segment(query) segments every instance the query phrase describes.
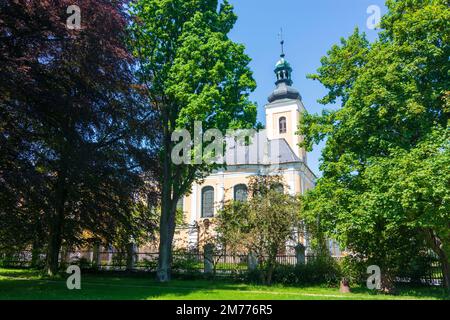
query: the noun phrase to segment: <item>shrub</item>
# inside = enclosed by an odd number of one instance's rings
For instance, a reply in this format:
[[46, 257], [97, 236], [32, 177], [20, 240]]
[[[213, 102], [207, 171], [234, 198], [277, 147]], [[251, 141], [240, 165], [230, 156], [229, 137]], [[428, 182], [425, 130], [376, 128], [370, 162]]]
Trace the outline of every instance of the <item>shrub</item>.
[[342, 277], [346, 278], [348, 280], [350, 285], [360, 285], [366, 281], [367, 277], [367, 262], [366, 262], [359, 258], [354, 256], [347, 256], [342, 258], [339, 262]]
[[142, 269], [150, 271], [156, 271], [158, 266], [158, 260], [156, 259], [149, 259], [145, 258], [137, 263], [136, 266], [138, 269]]
[[203, 258], [198, 255], [194, 253], [184, 252], [177, 252], [173, 254], [173, 256], [172, 269], [177, 271], [186, 272], [199, 272], [199, 270], [203, 268]]
[[[420, 284], [422, 279], [426, 278], [433, 273], [433, 264], [436, 264], [437, 259], [428, 253], [426, 252], [419, 252], [419, 253], [408, 258], [403, 263], [396, 266], [395, 271], [392, 275], [393, 279], [402, 281], [403, 280], [413, 284]], [[367, 267], [372, 264], [377, 264], [356, 256], [346, 256], [339, 261], [340, 268], [343, 276], [349, 281], [351, 285], [364, 285], [368, 277], [367, 271]]]
[[[307, 264], [294, 266], [295, 265], [277, 265], [274, 270], [272, 281], [277, 284], [292, 285], [337, 285], [341, 278], [341, 272], [338, 264], [334, 259], [326, 257], [317, 257], [309, 260]], [[262, 278], [259, 270], [247, 272], [247, 281], [255, 283], [260, 283]]]
[[426, 252], [420, 252], [418, 255], [411, 257], [407, 264], [402, 267], [398, 275], [399, 278], [408, 280], [414, 284], [421, 284], [421, 280], [428, 277], [432, 275], [434, 269], [433, 265], [439, 265], [438, 259], [432, 255]]

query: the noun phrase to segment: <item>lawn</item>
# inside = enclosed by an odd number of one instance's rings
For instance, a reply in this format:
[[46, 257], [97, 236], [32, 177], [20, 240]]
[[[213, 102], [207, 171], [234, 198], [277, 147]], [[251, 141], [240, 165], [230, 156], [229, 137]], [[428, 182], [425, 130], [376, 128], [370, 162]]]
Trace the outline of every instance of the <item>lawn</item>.
[[317, 287], [306, 287], [260, 286], [221, 281], [193, 280], [174, 280], [167, 284], [156, 283], [150, 275], [119, 276], [110, 274], [82, 274], [81, 290], [70, 290], [66, 288], [65, 278], [53, 279], [43, 277], [36, 271], [20, 269], [0, 269], [0, 300], [19, 299], [25, 300], [48, 299], [66, 300], [75, 299], [117, 299], [132, 300], [161, 299], [165, 300], [174, 299], [200, 300], [348, 300], [387, 299], [450, 299], [441, 288], [400, 288], [397, 296], [376, 294], [364, 288], [354, 288], [352, 294], [340, 294], [338, 288]]

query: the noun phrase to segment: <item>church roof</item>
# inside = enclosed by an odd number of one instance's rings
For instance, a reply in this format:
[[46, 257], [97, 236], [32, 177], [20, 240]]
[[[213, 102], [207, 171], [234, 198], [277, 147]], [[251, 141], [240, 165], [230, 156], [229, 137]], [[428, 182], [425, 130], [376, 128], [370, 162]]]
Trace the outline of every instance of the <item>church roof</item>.
[[268, 98], [268, 101], [271, 103], [278, 100], [287, 99], [301, 99], [301, 96], [298, 90], [293, 87], [288, 85], [285, 83], [279, 83], [277, 86]]
[[265, 143], [259, 143], [255, 141], [246, 146], [241, 143], [236, 142], [233, 137], [226, 137], [226, 146], [225, 161], [228, 166], [245, 165], [270, 165], [297, 162], [301, 162], [301, 160], [294, 152], [284, 138], [275, 139], [271, 140], [265, 139]]

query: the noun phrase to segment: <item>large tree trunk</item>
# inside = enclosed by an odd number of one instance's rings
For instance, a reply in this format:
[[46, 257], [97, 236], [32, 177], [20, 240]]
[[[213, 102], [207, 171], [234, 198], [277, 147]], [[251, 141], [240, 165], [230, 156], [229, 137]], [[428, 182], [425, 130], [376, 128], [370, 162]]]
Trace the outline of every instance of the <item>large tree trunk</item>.
[[163, 121], [166, 125], [164, 127], [164, 141], [163, 164], [162, 187], [162, 197], [160, 225], [160, 233], [159, 254], [157, 276], [157, 280], [160, 282], [166, 282], [170, 281], [171, 274], [172, 246], [176, 209], [172, 202], [173, 194], [172, 165], [171, 158], [171, 136], [169, 128], [169, 122], [166, 114], [164, 117]]
[[61, 174], [58, 179], [56, 190], [56, 197], [57, 205], [55, 210], [51, 218], [49, 226], [49, 237], [47, 250], [46, 269], [48, 275], [53, 276], [57, 274], [59, 267], [59, 254], [61, 249], [62, 239], [62, 234], [64, 218], [65, 203], [66, 199], [65, 180], [65, 175]]
[[47, 253], [47, 264], [46, 268], [48, 276], [53, 276], [57, 274], [59, 266], [59, 253], [61, 248], [62, 236], [62, 218], [60, 214], [58, 214], [51, 220], [55, 220], [50, 223], [49, 234], [49, 239]]
[[175, 222], [176, 210], [171, 209], [173, 207], [170, 203], [165, 206], [163, 205], [160, 223], [160, 232], [159, 255], [157, 276], [157, 280], [161, 282], [166, 282], [170, 281], [171, 277], [172, 248], [174, 234], [175, 228]]
[[274, 266], [275, 266], [273, 262], [269, 261], [268, 264], [266, 278], [265, 284], [269, 286], [272, 284], [272, 278], [274, 270]]
[[450, 268], [449, 259], [445, 253], [444, 251], [442, 257], [440, 257], [440, 261], [443, 275], [444, 285], [450, 293]]
[[274, 248], [270, 251], [267, 263], [267, 268], [266, 275], [265, 284], [270, 286], [272, 284], [272, 280], [273, 274], [276, 264], [276, 259], [278, 251], [278, 248]]

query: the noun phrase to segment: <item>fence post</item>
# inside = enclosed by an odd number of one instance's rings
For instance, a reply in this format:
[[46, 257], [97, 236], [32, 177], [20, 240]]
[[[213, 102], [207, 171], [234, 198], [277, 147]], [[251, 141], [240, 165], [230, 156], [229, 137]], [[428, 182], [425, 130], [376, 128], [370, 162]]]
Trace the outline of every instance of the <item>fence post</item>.
[[206, 244], [204, 247], [204, 273], [207, 274], [213, 274], [213, 267], [214, 269], [213, 260], [214, 259], [213, 257], [214, 245], [212, 244]]
[[305, 263], [305, 247], [301, 244], [300, 243], [295, 247], [296, 257], [296, 262], [297, 266], [300, 265], [304, 265]]
[[100, 247], [99, 243], [94, 243], [93, 248], [92, 264], [93, 268], [98, 269], [100, 265]]
[[257, 269], [258, 261], [256, 255], [252, 252], [251, 251], [248, 255], [248, 269], [249, 271], [253, 271]]
[[127, 271], [131, 271], [134, 269], [136, 261], [136, 247], [134, 243], [132, 242], [130, 242], [127, 247], [127, 264], [126, 269]]
[[33, 242], [32, 248], [31, 267], [34, 268], [38, 267], [38, 266], [40, 262], [40, 249], [38, 244], [36, 240]]

